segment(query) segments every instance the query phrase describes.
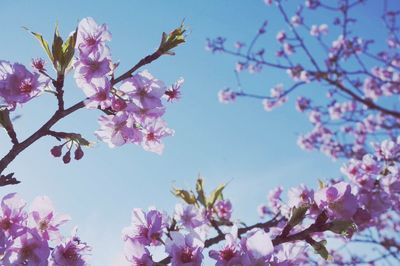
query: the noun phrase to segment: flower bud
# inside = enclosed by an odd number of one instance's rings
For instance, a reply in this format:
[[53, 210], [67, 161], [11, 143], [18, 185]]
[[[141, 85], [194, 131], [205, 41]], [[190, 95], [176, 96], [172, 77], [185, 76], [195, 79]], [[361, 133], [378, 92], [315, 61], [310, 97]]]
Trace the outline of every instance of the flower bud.
[[51, 150], [52, 151], [50, 151], [53, 156], [56, 157], [60, 157], [62, 153], [62, 145], [58, 146], [54, 146]]
[[81, 147], [82, 146], [78, 146], [78, 147], [75, 151], [74, 156], [75, 160], [80, 160], [84, 155], [84, 153]]
[[68, 164], [70, 161], [71, 160], [70, 151], [66, 151], [68, 152], [66, 153], [65, 154], [62, 159], [64, 160], [62, 161], [66, 164]]

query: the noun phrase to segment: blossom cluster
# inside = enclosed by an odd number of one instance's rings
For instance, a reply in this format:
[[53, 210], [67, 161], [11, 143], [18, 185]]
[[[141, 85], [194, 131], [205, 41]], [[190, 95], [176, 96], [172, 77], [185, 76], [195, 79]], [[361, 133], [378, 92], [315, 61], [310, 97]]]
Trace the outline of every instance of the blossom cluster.
[[85, 243], [80, 240], [76, 233], [76, 227], [73, 231], [71, 237], [63, 237], [60, 231], [61, 226], [71, 219], [68, 215], [56, 213], [53, 205], [49, 198], [45, 196], [35, 198], [30, 207], [28, 213], [26, 210], [26, 202], [15, 193], [4, 196], [1, 201], [0, 222], [0, 265], [15, 265], [48, 266], [46, 265], [59, 266], [81, 266], [88, 265], [88, 258], [91, 248]]
[[164, 145], [160, 142], [162, 138], [173, 135], [174, 131], [168, 128], [165, 121], [161, 118], [165, 112], [165, 108], [162, 102], [163, 98], [169, 101], [178, 99], [180, 95], [180, 89], [184, 79], [180, 79], [170, 87], [154, 77], [146, 70], [139, 72], [124, 80], [118, 88], [114, 86], [114, 72], [117, 66], [112, 61], [110, 49], [106, 43], [111, 40], [111, 34], [106, 25], [99, 25], [91, 18], [85, 18], [79, 23], [76, 47], [79, 55], [74, 65], [75, 71], [74, 75], [77, 85], [81, 88], [88, 98], [85, 102], [86, 108], [103, 110], [106, 114], [99, 118], [100, 129], [95, 132], [98, 138], [105, 142], [111, 147], [120, 146], [127, 143], [132, 143], [140, 145], [146, 150], [158, 153], [162, 153]]
[[[400, 91], [400, 53], [394, 48], [399, 46], [398, 35], [399, 11], [390, 5], [384, 5], [384, 14], [376, 18], [372, 17], [368, 23], [380, 23], [383, 17], [387, 39], [385, 45], [374, 45], [373, 36], [359, 33], [360, 21], [356, 20], [356, 12], [362, 12], [364, 0], [351, 3], [347, 1], [298, 1], [298, 7], [291, 16], [283, 0], [267, 0], [266, 5], [275, 4], [277, 11], [283, 17], [284, 27], [273, 36], [277, 44], [266, 47], [260, 47], [259, 43], [272, 43], [266, 40], [270, 35], [267, 30], [268, 23], [264, 22], [247, 48], [246, 41], [236, 41], [233, 48], [229, 48], [223, 36], [208, 40], [206, 49], [214, 53], [218, 52], [236, 56], [238, 60], [235, 67], [237, 75], [243, 72], [258, 73], [265, 68], [273, 68], [286, 72], [292, 85], [285, 85], [285, 90], [280, 84], [273, 87], [269, 96], [242, 90], [244, 86], [239, 83], [238, 90], [222, 90], [218, 93], [221, 103], [233, 102], [240, 96], [261, 99], [265, 110], [269, 111], [278, 107], [288, 101], [289, 94], [309, 85], [313, 90], [312, 94], [305, 92], [297, 98], [296, 109], [307, 115], [313, 127], [308, 133], [299, 136], [297, 145], [306, 150], [318, 150], [332, 158], [355, 158], [360, 159], [371, 150], [367, 144], [377, 136], [381, 139], [388, 137], [395, 137], [400, 134], [400, 111], [396, 104]], [[322, 24], [314, 15], [316, 11], [320, 15], [332, 20]], [[326, 100], [319, 96], [326, 94]]]
[[[400, 178], [399, 173], [400, 137], [397, 141], [386, 140], [378, 144], [373, 144], [375, 153], [366, 155], [360, 160], [352, 159], [343, 165], [342, 172], [348, 179], [330, 180], [325, 183], [321, 181], [318, 190], [302, 185], [288, 189], [287, 198], [283, 198], [283, 189], [279, 187], [271, 191], [268, 196], [268, 204], [258, 207], [261, 217], [274, 217], [267, 223], [260, 222], [253, 226], [247, 226], [232, 217], [232, 203], [222, 197], [222, 187], [213, 191], [211, 198], [205, 196], [202, 186], [202, 180], [198, 179], [196, 187], [197, 195], [190, 191], [174, 189], [174, 194], [185, 202], [176, 205], [174, 212], [171, 216], [154, 208], [147, 211], [140, 209], [133, 209], [131, 225], [123, 230], [123, 239], [125, 243], [125, 257], [133, 265], [155, 265], [159, 263], [175, 265], [201, 265], [208, 261], [214, 261], [216, 266], [229, 265], [309, 265], [310, 261], [315, 261], [314, 251], [329, 261], [318, 262], [324, 264], [346, 262], [346, 258], [333, 251], [329, 253], [326, 247], [326, 238], [334, 237], [345, 244], [362, 233], [377, 230], [383, 235], [399, 228], [397, 223], [384, 222], [387, 218], [393, 216], [400, 209]], [[392, 238], [388, 235], [384, 237], [390, 250], [390, 243], [396, 243], [400, 239]], [[155, 259], [155, 254], [165, 254], [165, 258]], [[218, 243], [217, 247], [211, 246]]]

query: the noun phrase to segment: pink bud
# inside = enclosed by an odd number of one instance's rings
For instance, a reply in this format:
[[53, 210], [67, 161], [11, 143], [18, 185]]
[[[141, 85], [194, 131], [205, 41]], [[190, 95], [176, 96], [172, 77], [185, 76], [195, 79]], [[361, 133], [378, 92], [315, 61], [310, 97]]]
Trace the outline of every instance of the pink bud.
[[64, 160], [62, 161], [66, 164], [68, 164], [70, 161], [71, 160], [70, 151], [66, 151], [68, 152], [66, 153], [65, 154], [62, 159]]
[[62, 147], [61, 145], [59, 146], [54, 146], [51, 150], [51, 154], [55, 157], [60, 157], [62, 153]]
[[80, 160], [84, 155], [84, 153], [81, 147], [82, 146], [78, 146], [78, 147], [75, 151], [74, 156], [75, 160]]

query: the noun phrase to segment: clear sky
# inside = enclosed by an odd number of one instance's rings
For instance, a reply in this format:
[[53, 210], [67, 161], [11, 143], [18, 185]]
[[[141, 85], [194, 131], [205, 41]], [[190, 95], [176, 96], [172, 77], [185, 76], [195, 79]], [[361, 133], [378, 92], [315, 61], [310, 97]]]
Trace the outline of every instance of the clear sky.
[[[231, 45], [237, 39], [250, 39], [263, 21], [268, 18], [271, 26], [268, 31], [274, 35], [281, 24], [274, 9], [265, 7], [262, 0], [252, 1], [229, 0], [211, 1], [146, 0], [138, 1], [15, 1], [7, 0], [0, 3], [0, 59], [29, 64], [32, 57], [45, 56], [37, 42], [20, 27], [25, 26], [44, 35], [50, 40], [56, 21], [65, 37], [74, 28], [82, 17], [91, 16], [99, 23], [107, 23], [114, 37], [110, 44], [114, 61], [121, 61], [120, 72], [127, 69], [158, 46], [161, 33], [173, 29], [184, 19], [190, 30], [186, 45], [178, 48], [174, 57], [164, 57], [147, 67], [153, 75], [170, 84], [181, 76], [185, 78], [182, 100], [177, 103], [168, 105], [166, 119], [170, 127], [176, 130], [175, 136], [166, 140], [166, 149], [162, 156], [146, 152], [137, 146], [127, 145], [121, 148], [109, 149], [106, 144], [99, 142], [94, 148], [85, 150], [85, 156], [80, 162], [73, 161], [67, 166], [51, 156], [49, 150], [58, 143], [54, 138], [42, 139], [19, 156], [10, 166], [8, 171], [15, 171], [22, 183], [16, 186], [1, 188], [0, 196], [16, 190], [29, 202], [37, 195], [48, 195], [54, 202], [58, 211], [71, 214], [73, 220], [69, 223], [68, 230], [74, 225], [78, 225], [81, 238], [93, 246], [92, 266], [121, 265], [120, 258], [122, 249], [121, 232], [123, 227], [129, 225], [132, 208], [154, 206], [171, 213], [176, 202], [169, 189], [174, 185], [187, 188], [192, 187], [198, 174], [204, 176], [209, 189], [220, 183], [230, 181], [225, 194], [234, 203], [234, 217], [247, 222], [257, 219], [256, 206], [266, 202], [267, 191], [278, 185], [288, 187], [304, 183], [315, 186], [317, 178], [338, 177], [338, 164], [318, 153], [306, 153], [296, 146], [296, 140], [299, 133], [306, 132], [310, 127], [305, 117], [294, 110], [294, 95], [286, 106], [269, 113], [264, 111], [261, 102], [249, 99], [241, 99], [234, 105], [221, 105], [216, 98], [218, 90], [227, 86], [235, 86], [233, 71], [234, 58], [210, 54], [204, 50], [206, 37], [227, 36]], [[23, 116], [16, 121], [16, 128], [21, 138], [27, 136], [39, 127], [56, 108], [55, 98], [50, 95], [44, 95], [16, 111]], [[79, 132], [92, 141], [96, 140], [93, 132], [98, 126], [96, 119], [101, 114], [96, 111], [81, 110], [56, 126], [58, 131]], [[275, 83], [287, 82], [287, 74], [264, 71], [262, 75], [243, 77], [244, 85], [265, 95]], [[66, 84], [67, 106], [83, 98], [83, 93], [78, 89], [70, 76]], [[10, 146], [9, 141], [4, 134], [0, 136], [1, 153], [6, 153]], [[369, 13], [362, 13], [360, 17], [367, 17]]]

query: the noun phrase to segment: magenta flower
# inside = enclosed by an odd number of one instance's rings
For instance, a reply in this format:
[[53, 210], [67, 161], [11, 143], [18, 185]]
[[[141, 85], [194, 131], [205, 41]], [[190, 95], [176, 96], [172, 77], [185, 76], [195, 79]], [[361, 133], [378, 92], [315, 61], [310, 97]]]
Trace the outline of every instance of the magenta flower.
[[[1, 230], [0, 233], [0, 257], [1, 258], [3, 257], [5, 253], [8, 249], [11, 246], [12, 242], [11, 238], [7, 237], [5, 231]], [[0, 259], [0, 261], [2, 260]]]
[[289, 189], [288, 194], [288, 199], [287, 203], [289, 207], [298, 207], [302, 205], [310, 205], [313, 203], [314, 199], [314, 192], [312, 189], [308, 189], [304, 184], [300, 185], [300, 186]]
[[230, 103], [235, 101], [236, 97], [236, 93], [231, 90], [228, 87], [227, 89], [221, 90], [218, 92], [218, 96], [219, 102], [224, 103]]
[[98, 79], [93, 79], [91, 84], [82, 89], [86, 92], [84, 93], [90, 98], [85, 101], [85, 107], [95, 109], [99, 107], [102, 109], [105, 109], [112, 106], [112, 99], [110, 93], [110, 88], [111, 84], [107, 78], [100, 78]]
[[299, 112], [303, 112], [309, 108], [310, 106], [311, 100], [307, 98], [302, 97], [298, 97], [296, 101], [296, 108]]
[[104, 43], [111, 40], [111, 34], [108, 30], [107, 26], [105, 24], [98, 26], [92, 17], [88, 17], [81, 20], [78, 26], [78, 31], [76, 47], [79, 49], [82, 54], [86, 55], [97, 52], [105, 47]]
[[150, 109], [162, 106], [161, 99], [165, 92], [166, 88], [163, 82], [154, 78], [147, 70], [137, 73], [132, 77], [126, 80], [119, 88], [122, 92], [126, 93], [135, 104], [142, 107], [146, 109]]
[[83, 88], [95, 78], [103, 78], [111, 72], [111, 60], [107, 57], [102, 54], [100, 50], [96, 52], [82, 57], [75, 63], [75, 72], [74, 77], [76, 80], [78, 87]]
[[41, 237], [45, 240], [61, 240], [61, 235], [59, 231], [59, 226], [60, 226], [70, 220], [69, 216], [64, 214], [56, 215], [54, 207], [50, 200], [46, 195], [41, 197], [37, 197], [33, 202], [31, 208], [30, 216], [33, 221], [34, 226]]
[[206, 222], [202, 211], [193, 205], [184, 204], [178, 203], [175, 207], [175, 212], [174, 217], [177, 222], [181, 223], [184, 227], [192, 229], [198, 227], [202, 225]]
[[328, 25], [326, 24], [323, 24], [319, 25], [312, 25], [310, 31], [310, 35], [316, 37], [318, 37], [322, 35], [323, 33], [324, 35], [328, 34]]
[[79, 238], [76, 235], [76, 227], [73, 230], [73, 235], [68, 239], [57, 245], [53, 250], [51, 254], [50, 265], [53, 266], [85, 266], [89, 265], [88, 262], [88, 255], [91, 249], [86, 243], [81, 242]]
[[6, 236], [16, 237], [20, 235], [25, 229], [26, 222], [27, 216], [26, 212], [23, 210], [26, 204], [24, 200], [19, 197], [16, 193], [12, 193], [7, 195], [3, 197], [1, 204], [1, 208], [2, 212], [0, 214], [0, 227], [6, 234]]
[[136, 241], [126, 241], [124, 245], [124, 251], [126, 259], [134, 266], [154, 266], [155, 264], [153, 261], [149, 252], [143, 245]]
[[129, 103], [126, 108], [125, 111], [131, 113], [140, 118], [140, 120], [144, 120], [147, 118], [153, 119], [161, 117], [165, 112], [165, 107], [162, 106], [149, 108], [141, 105], [137, 105], [134, 103]]
[[5, 265], [18, 265], [41, 266], [48, 266], [48, 258], [50, 251], [47, 241], [43, 239], [39, 236], [35, 230], [27, 230], [25, 233], [15, 239], [13, 245], [6, 252], [6, 256], [2, 259], [10, 263]]
[[242, 239], [241, 244], [243, 250], [242, 261], [243, 265], [267, 265], [271, 258], [272, 252], [273, 254], [274, 248], [272, 242], [269, 235], [262, 230], [258, 230], [249, 234], [251, 235]]
[[42, 80], [38, 73], [32, 73], [27, 70], [24, 65], [16, 63], [12, 64], [6, 61], [0, 60], [0, 96], [6, 105], [11, 109], [15, 108], [16, 104], [19, 103], [20, 104], [25, 103], [31, 99], [39, 94], [47, 83], [46, 81]]
[[269, 191], [267, 198], [268, 202], [269, 205], [274, 213], [278, 213], [282, 205], [281, 195], [283, 191], [283, 188], [280, 186]]
[[170, 87], [165, 91], [165, 93], [168, 102], [171, 102], [179, 100], [181, 96], [181, 87], [183, 86], [184, 80], [183, 78], [180, 78]]
[[144, 136], [141, 146], [147, 151], [154, 152], [158, 154], [162, 154], [165, 144], [161, 143], [161, 139], [167, 136], [172, 136], [175, 132], [171, 129], [167, 128], [166, 122], [159, 118], [154, 120], [152, 119], [146, 119], [142, 125], [144, 128]]
[[340, 182], [333, 185], [321, 189], [315, 193], [314, 198], [316, 203], [320, 209], [326, 209], [330, 215], [335, 218], [351, 219], [357, 210], [358, 206], [356, 197], [351, 193], [351, 187], [348, 183]]
[[203, 258], [202, 250], [204, 246], [203, 242], [197, 234], [194, 231], [189, 234], [185, 235], [179, 232], [171, 232], [171, 239], [168, 238], [165, 243], [166, 251], [171, 257], [171, 266], [200, 266]]
[[[221, 250], [217, 251], [218, 250], [212, 250], [209, 252], [209, 256], [217, 261], [215, 265], [218, 266], [230, 266], [241, 265], [241, 250], [240, 246], [237, 242], [237, 237], [232, 234], [228, 233], [230, 234], [226, 234], [225, 239], [226, 241], [224, 246]], [[236, 233], [237, 235], [237, 230]]]
[[232, 205], [230, 201], [228, 200], [219, 200], [214, 206], [216, 213], [218, 217], [225, 220], [229, 220], [231, 218], [232, 210]]
[[100, 129], [95, 132], [95, 135], [101, 140], [107, 143], [111, 148], [122, 145], [126, 143], [140, 143], [143, 137], [142, 132], [138, 129], [136, 125], [137, 123], [134, 117], [125, 112], [119, 112], [115, 115], [101, 116], [98, 120], [100, 125]]
[[160, 241], [163, 231], [166, 227], [165, 219], [159, 211], [155, 210], [151, 210], [147, 212], [147, 213], [140, 209], [134, 209], [132, 215], [132, 222], [131, 226], [124, 229], [123, 232], [123, 237], [125, 241], [136, 241], [143, 245], [159, 245]]

